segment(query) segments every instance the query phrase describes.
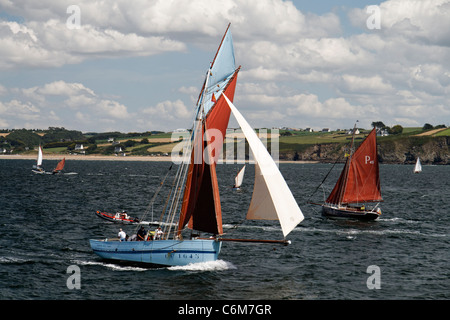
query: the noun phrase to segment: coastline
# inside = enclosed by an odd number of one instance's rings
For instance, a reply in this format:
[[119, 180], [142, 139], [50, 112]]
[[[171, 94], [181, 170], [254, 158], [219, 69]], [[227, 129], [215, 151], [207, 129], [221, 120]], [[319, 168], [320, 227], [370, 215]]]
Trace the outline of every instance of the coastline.
[[[49, 154], [44, 154], [44, 160], [60, 160], [64, 158], [67, 160], [76, 160], [99, 161], [172, 161], [170, 156], [116, 156], [92, 155], [69, 155], [57, 154], [53, 155]], [[35, 160], [38, 155], [29, 154], [27, 155], [0, 155], [0, 160], [5, 159], [18, 160]]]
[[[115, 156], [93, 155], [56, 155], [44, 154], [44, 160], [60, 160], [65, 157], [67, 161], [68, 160], [95, 161], [143, 161], [166, 162], [172, 162], [171, 156]], [[29, 154], [27, 155], [0, 155], [0, 160], [35, 160], [37, 155]], [[301, 161], [283, 160], [279, 160], [278, 163], [294, 163], [298, 164], [317, 163], [321, 163], [318, 161]], [[247, 159], [246, 163], [251, 163], [254, 161], [248, 161]]]

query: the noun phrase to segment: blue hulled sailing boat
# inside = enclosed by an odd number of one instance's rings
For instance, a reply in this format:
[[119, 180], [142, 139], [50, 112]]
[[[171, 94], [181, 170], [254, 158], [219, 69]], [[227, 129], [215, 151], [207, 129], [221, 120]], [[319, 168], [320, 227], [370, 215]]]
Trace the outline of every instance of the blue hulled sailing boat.
[[[110, 239], [102, 240], [90, 240], [90, 244], [94, 252], [101, 257], [107, 259], [167, 266], [177, 266], [217, 260], [223, 241], [254, 241], [256, 240], [223, 239], [222, 215], [216, 169], [219, 152], [205, 152], [209, 150], [222, 150], [222, 142], [215, 141], [214, 149], [210, 147], [211, 141], [209, 134], [211, 129], [225, 136], [231, 111], [234, 114], [245, 134], [255, 158], [255, 187], [247, 218], [252, 219], [279, 219], [285, 236], [304, 218], [284, 179], [262, 143], [231, 101], [233, 100], [239, 68], [235, 67], [234, 49], [229, 25], [208, 71], [197, 102], [193, 128], [190, 138], [188, 160], [179, 165], [174, 180], [174, 188], [162, 222], [163, 234], [160, 240], [144, 237], [146, 241], [122, 241]], [[272, 242], [287, 242], [284, 240], [268, 240]], [[186, 229], [192, 229], [189, 235]], [[206, 235], [200, 237], [199, 232]], [[178, 224], [172, 223], [178, 219]]]

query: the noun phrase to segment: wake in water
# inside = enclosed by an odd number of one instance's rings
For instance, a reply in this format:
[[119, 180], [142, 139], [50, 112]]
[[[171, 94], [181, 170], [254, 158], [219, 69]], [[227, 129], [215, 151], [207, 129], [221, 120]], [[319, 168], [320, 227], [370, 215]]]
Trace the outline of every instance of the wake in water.
[[103, 266], [109, 269], [116, 271], [146, 271], [150, 269], [140, 267], [132, 266], [122, 266], [117, 264], [100, 262], [90, 261], [75, 261], [75, 264], [82, 265], [92, 265]]
[[[236, 267], [231, 263], [226, 261], [220, 260], [215, 261], [195, 263], [189, 264], [185, 266], [179, 266], [167, 267], [168, 270], [175, 271], [221, 271], [225, 270], [236, 269]], [[101, 266], [105, 267], [114, 271], [145, 271], [166, 269], [166, 267], [154, 268], [147, 268], [134, 266], [114, 264], [115, 263], [107, 263], [99, 261], [82, 261], [78, 260], [73, 263], [80, 265], [88, 265]]]
[[215, 260], [217, 261], [204, 262], [196, 263], [192, 263], [185, 266], [177, 266], [169, 267], [168, 270], [172, 270], [179, 271], [177, 270], [196, 271], [221, 271], [225, 270], [236, 269], [236, 267], [231, 263], [226, 261], [220, 260]]

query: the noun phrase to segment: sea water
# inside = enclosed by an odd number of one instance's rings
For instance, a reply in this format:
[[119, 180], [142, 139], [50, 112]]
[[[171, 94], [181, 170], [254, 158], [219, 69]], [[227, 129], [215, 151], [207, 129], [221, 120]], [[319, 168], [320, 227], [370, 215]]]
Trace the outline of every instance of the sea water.
[[[121, 226], [130, 235], [137, 227], [113, 224], [95, 216], [97, 209], [112, 212], [125, 209], [130, 216], [139, 216], [148, 208], [147, 220], [158, 220], [168, 188], [164, 187], [152, 208], [148, 206], [163, 177], [169, 170], [171, 162], [129, 161], [67, 161], [64, 175], [36, 175], [31, 172], [33, 160], [0, 160], [0, 299], [154, 299], [158, 300], [177, 299], [258, 299], [281, 300], [308, 299], [450, 299], [449, 271], [450, 259], [449, 225], [450, 221], [450, 166], [424, 166], [421, 174], [414, 174], [412, 165], [381, 165], [382, 215], [378, 220], [370, 222], [323, 219], [319, 208], [307, 202], [322, 202], [332, 189], [343, 165], [337, 165], [322, 186], [314, 192], [331, 168], [330, 164], [280, 164], [280, 168], [306, 219], [287, 236], [292, 245], [259, 244], [224, 242], [218, 261], [180, 267], [151, 268], [118, 264], [102, 260], [92, 252], [88, 240], [116, 236]], [[281, 230], [277, 221], [245, 221], [245, 213], [251, 199], [254, 165], [247, 165], [243, 186], [240, 192], [232, 189], [235, 174], [242, 164], [222, 164], [217, 167], [223, 215], [224, 231], [228, 238], [282, 239]], [[46, 161], [45, 165], [52, 168], [57, 161]]]

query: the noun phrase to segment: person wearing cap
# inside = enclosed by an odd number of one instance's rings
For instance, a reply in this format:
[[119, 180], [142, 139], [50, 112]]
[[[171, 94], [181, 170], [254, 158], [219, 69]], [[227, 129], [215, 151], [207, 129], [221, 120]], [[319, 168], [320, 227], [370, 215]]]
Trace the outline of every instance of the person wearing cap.
[[141, 228], [138, 230], [137, 235], [137, 241], [145, 241], [146, 236], [146, 232], [144, 227], [142, 225]]

